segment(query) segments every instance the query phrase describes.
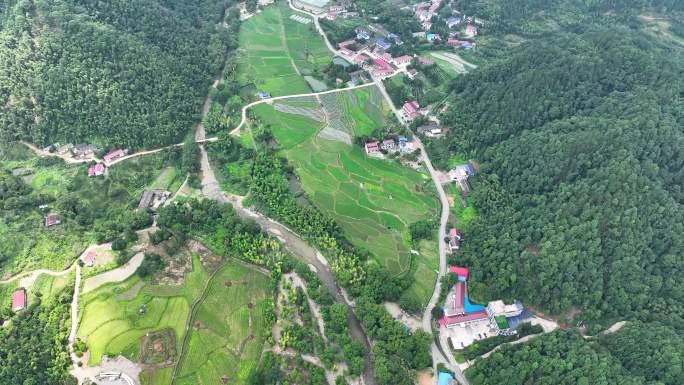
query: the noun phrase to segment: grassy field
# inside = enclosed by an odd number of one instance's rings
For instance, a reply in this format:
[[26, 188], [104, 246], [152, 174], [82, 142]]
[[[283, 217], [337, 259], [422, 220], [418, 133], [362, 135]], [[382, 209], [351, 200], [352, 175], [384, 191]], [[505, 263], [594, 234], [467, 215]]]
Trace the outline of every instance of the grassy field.
[[175, 331], [177, 346], [182, 340], [185, 330], [185, 323], [189, 315], [191, 303], [200, 294], [208, 275], [197, 259], [193, 257], [193, 270], [186, 274], [184, 283], [179, 286], [155, 286], [140, 282], [138, 277], [134, 276], [122, 283], [107, 285], [83, 295], [81, 301], [81, 316], [77, 336], [86, 341], [90, 352], [89, 364], [98, 364], [104, 354], [121, 354], [134, 361], [138, 360], [140, 338], [150, 332], [168, 328]]
[[[370, 251], [381, 265], [385, 266], [395, 275], [406, 273], [414, 274], [419, 281], [411, 289], [422, 302], [429, 298], [431, 287], [434, 283], [434, 270], [437, 265], [436, 252], [423, 252], [412, 261], [410, 236], [407, 228], [413, 222], [436, 215], [438, 208], [437, 199], [423, 189], [431, 184], [428, 176], [414, 171], [395, 162], [368, 157], [361, 147], [320, 138], [315, 135], [323, 124], [296, 115], [279, 112], [267, 105], [260, 105], [255, 112], [261, 121], [271, 126], [272, 133], [281, 146], [283, 155], [291, 162], [309, 199], [320, 209], [332, 216], [342, 228], [345, 234], [357, 247]], [[355, 136], [366, 135], [384, 124], [387, 107], [377, 89], [370, 87], [340, 93], [333, 99], [328, 97], [323, 103], [329, 116], [346, 128], [336, 127]]]
[[293, 13], [283, 1], [275, 6], [269, 7], [262, 12], [244, 22], [241, 27], [239, 37], [240, 46], [238, 67], [242, 84], [254, 84], [258, 92], [268, 92], [275, 96], [312, 92], [302, 75], [313, 75], [316, 70], [324, 68], [331, 61], [332, 56], [311, 23], [305, 25], [289, 18]]
[[323, 127], [323, 123], [318, 122], [303, 116], [294, 114], [279, 112], [269, 105], [261, 104], [256, 106], [253, 110], [262, 121], [270, 126], [273, 135], [280, 145], [284, 148], [291, 148], [314, 135]]
[[446, 188], [446, 194], [454, 199], [454, 205], [450, 209], [450, 224], [462, 230], [467, 230], [470, 223], [477, 217], [477, 213], [472, 203], [472, 198], [468, 197], [465, 202], [466, 204], [464, 208], [461, 198], [461, 190], [454, 184], [449, 184]]
[[264, 315], [266, 301], [269, 296], [269, 278], [256, 271], [233, 262], [227, 262], [217, 273], [209, 284], [206, 297], [200, 304], [193, 316], [192, 329], [181, 359], [177, 378], [174, 384], [184, 385], [189, 384], [220, 385], [225, 383], [236, 384], [245, 384], [248, 376], [256, 367], [262, 352], [265, 339], [265, 332], [268, 328]]

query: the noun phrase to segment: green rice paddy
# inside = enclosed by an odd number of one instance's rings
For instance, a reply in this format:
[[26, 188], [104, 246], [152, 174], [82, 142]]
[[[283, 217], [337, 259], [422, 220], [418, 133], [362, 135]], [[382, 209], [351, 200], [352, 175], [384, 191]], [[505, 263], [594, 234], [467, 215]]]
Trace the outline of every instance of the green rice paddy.
[[[332, 216], [341, 227], [348, 239], [358, 248], [367, 250], [376, 257], [376, 261], [389, 269], [393, 275], [411, 274], [418, 280], [410, 290], [425, 303], [431, 294], [438, 262], [436, 242], [427, 247], [420, 246], [419, 254], [412, 256], [408, 226], [415, 221], [436, 216], [439, 202], [423, 189], [430, 184], [429, 177], [392, 161], [368, 157], [360, 146], [319, 138], [316, 133], [325, 125], [295, 114], [279, 112], [269, 105], [261, 104], [253, 110], [261, 122], [268, 125], [282, 149], [281, 154], [291, 162], [306, 194], [318, 208]], [[336, 116], [338, 121], [354, 136], [367, 135], [385, 124], [386, 105], [375, 86], [334, 94], [335, 98], [326, 98], [323, 102], [328, 118]]]
[[257, 366], [266, 337], [265, 332], [271, 326], [266, 324], [265, 312], [269, 295], [269, 278], [254, 270], [233, 262], [227, 262], [214, 276], [207, 289], [206, 297], [199, 305], [193, 317], [192, 326], [189, 337], [179, 364], [178, 376], [174, 383], [181, 385], [190, 384], [221, 385], [226, 383], [235, 384], [244, 384], [251, 373]]
[[257, 15], [245, 21], [240, 28], [239, 40], [241, 48], [237, 56], [241, 84], [253, 84], [258, 92], [268, 92], [275, 96], [312, 92], [303, 75], [313, 75], [315, 70], [320, 69], [328, 65], [332, 58], [323, 41], [313, 27], [313, 23], [303, 24], [291, 19], [290, 16], [294, 14], [286, 3], [282, 2], [274, 6], [269, 7]]
[[140, 279], [135, 275], [122, 283], [107, 285], [81, 296], [81, 316], [77, 336], [86, 342], [90, 352], [89, 365], [97, 365], [105, 354], [122, 355], [134, 361], [138, 359], [140, 338], [150, 332], [168, 328], [173, 329], [176, 334], [176, 345], [180, 344], [185, 332], [185, 323], [188, 318], [192, 301], [200, 294], [208, 275], [197, 259], [193, 257], [193, 271], [186, 273], [184, 284], [177, 286], [154, 286], [144, 283], [140, 289]]

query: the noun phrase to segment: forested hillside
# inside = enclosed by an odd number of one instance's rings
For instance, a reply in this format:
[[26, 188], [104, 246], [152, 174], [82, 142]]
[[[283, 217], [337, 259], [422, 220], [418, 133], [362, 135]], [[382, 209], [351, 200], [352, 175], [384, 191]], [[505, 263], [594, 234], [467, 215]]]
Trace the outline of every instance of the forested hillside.
[[234, 12], [230, 14], [225, 26], [219, 24], [232, 0], [151, 0], [147, 1], [51, 0], [4, 0], [0, 6], [1, 27], [0, 36], [0, 136], [5, 140], [25, 139], [42, 146], [54, 142], [93, 142], [107, 147], [120, 146], [135, 148], [159, 146], [179, 141], [196, 120], [209, 85], [224, 63], [227, 52], [236, 46], [236, 32], [240, 22]]
[[561, 313], [575, 307], [582, 311], [579, 319], [632, 318], [659, 320], [681, 329], [684, 313], [684, 235], [684, 62], [681, 51], [635, 31], [615, 24], [587, 26], [581, 33], [559, 33], [523, 44], [504, 60], [460, 79], [455, 85], [456, 96], [444, 119], [453, 130], [445, 143], [433, 143], [431, 149], [463, 154], [481, 162], [481, 172], [474, 182], [473, 200], [480, 217], [466, 231], [463, 252], [474, 275], [473, 296], [481, 300], [498, 297], [519, 298], [548, 312]]
[[502, 384], [513, 385], [538, 385], [542, 384], [577, 385], [600, 384], [642, 385], [675, 385], [684, 383], [684, 370], [682, 366], [684, 347], [684, 339], [667, 328], [655, 323], [649, 324], [631, 323], [615, 334], [606, 334], [597, 339], [583, 339], [577, 332], [559, 331], [545, 336], [539, 337], [528, 343], [514, 346], [505, 346], [486, 360], [478, 360], [474, 366], [466, 372], [473, 385]]

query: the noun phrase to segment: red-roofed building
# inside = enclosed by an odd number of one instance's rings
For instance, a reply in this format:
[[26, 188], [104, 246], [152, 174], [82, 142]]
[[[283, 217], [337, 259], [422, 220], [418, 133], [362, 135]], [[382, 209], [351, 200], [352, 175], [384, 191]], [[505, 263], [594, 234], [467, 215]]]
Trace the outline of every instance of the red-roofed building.
[[326, 19], [329, 20], [333, 21], [336, 20], [337, 16], [337, 13], [335, 12], [328, 12], [326, 15]]
[[408, 55], [404, 55], [393, 59], [394, 63], [398, 65], [406, 64], [411, 62], [412, 58], [412, 57]]
[[89, 177], [98, 176], [104, 175], [106, 169], [104, 164], [99, 163], [95, 165], [90, 167], [89, 167], [87, 172]]
[[418, 74], [418, 71], [414, 68], [407, 70], [407, 74], [410, 79], [414, 79]]
[[373, 63], [381, 69], [385, 70], [387, 69], [391, 69], [391, 66], [384, 60], [380, 58], [374, 58], [373, 61]]
[[53, 213], [49, 213], [45, 218], [45, 227], [49, 227], [61, 224], [61, 221], [58, 215]]
[[462, 277], [466, 280], [468, 279], [469, 271], [470, 270], [466, 267], [454, 266], [449, 266], [449, 270], [448, 268], [449, 273], [453, 273], [457, 274], [459, 278]]
[[91, 267], [93, 266], [96, 258], [96, 253], [94, 250], [90, 250], [84, 255], [83, 260], [86, 266]]
[[369, 142], [365, 144], [365, 149], [368, 155], [369, 154], [378, 153], [380, 150], [379, 146], [379, 142], [375, 141], [373, 142]]
[[389, 68], [387, 69], [377, 69], [373, 71], [373, 75], [376, 77], [384, 77], [393, 75], [395, 71], [393, 69]]
[[460, 240], [461, 239], [461, 235], [460, 231], [456, 228], [451, 228], [449, 232], [449, 237], [454, 237]]
[[21, 310], [25, 308], [27, 303], [26, 299], [26, 290], [23, 288], [15, 290], [12, 294], [11, 301], [11, 310], [14, 312]]
[[464, 327], [471, 324], [478, 323], [485, 321], [489, 321], [488, 313], [483, 310], [479, 311], [460, 315], [450, 316], [446, 316], [442, 317], [439, 322], [441, 326], [451, 327], [458, 326]]
[[408, 102], [403, 105], [403, 110], [405, 115], [408, 120], [410, 120], [414, 119], [417, 115], [419, 107], [419, 105], [417, 101], [410, 101], [412, 102]]
[[127, 151], [122, 149], [116, 149], [114, 150], [113, 150], [108, 153], [103, 157], [106, 162], [108, 162], [126, 155]]
[[388, 62], [392, 61], [392, 59], [393, 59], [391, 54], [386, 52], [382, 55], [382, 59]]
[[396, 147], [396, 143], [391, 139], [387, 139], [382, 142], [380, 146], [382, 150], [391, 150], [395, 148]]
[[457, 39], [453, 38], [449, 38], [447, 41], [447, 44], [455, 47], [460, 45], [461, 43], [461, 41]]

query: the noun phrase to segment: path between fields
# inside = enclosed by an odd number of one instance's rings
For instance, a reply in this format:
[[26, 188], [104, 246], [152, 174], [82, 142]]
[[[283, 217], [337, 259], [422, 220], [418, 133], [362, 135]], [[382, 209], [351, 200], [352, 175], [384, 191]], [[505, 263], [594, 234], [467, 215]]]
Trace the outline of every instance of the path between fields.
[[248, 104], [243, 107], [241, 113], [241, 120], [238, 126], [231, 131], [229, 135], [235, 136], [239, 135], [241, 127], [247, 122], [247, 110], [257, 105], [265, 103], [272, 103], [273, 101], [291, 98], [310, 97], [315, 97], [321, 95], [347, 91], [367, 87], [375, 84], [373, 83], [366, 83], [355, 86], [324, 91], [301, 94], [296, 94], [273, 97], [266, 99], [256, 101]]
[[125, 264], [112, 270], [107, 271], [101, 274], [86, 279], [82, 291], [85, 294], [103, 285], [110, 283], [123, 281], [133, 275], [144, 259], [144, 252], [139, 252]]

